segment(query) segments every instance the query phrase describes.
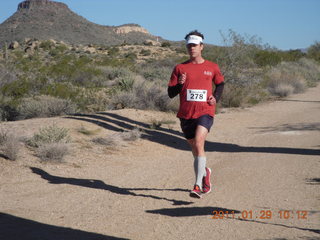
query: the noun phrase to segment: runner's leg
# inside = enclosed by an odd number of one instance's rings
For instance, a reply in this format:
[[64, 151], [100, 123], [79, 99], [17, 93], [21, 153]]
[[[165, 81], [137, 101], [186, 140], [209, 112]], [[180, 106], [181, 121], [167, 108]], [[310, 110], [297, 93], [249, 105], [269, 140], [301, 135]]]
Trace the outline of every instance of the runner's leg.
[[195, 137], [194, 139], [189, 139], [188, 142], [191, 146], [194, 157], [195, 155], [194, 163], [194, 167], [196, 178], [196, 183], [194, 183], [200, 187], [202, 187], [202, 180], [206, 173], [205, 169], [206, 165], [206, 158], [204, 148], [205, 141], [208, 133], [208, 129], [200, 125], [198, 125], [196, 130]]

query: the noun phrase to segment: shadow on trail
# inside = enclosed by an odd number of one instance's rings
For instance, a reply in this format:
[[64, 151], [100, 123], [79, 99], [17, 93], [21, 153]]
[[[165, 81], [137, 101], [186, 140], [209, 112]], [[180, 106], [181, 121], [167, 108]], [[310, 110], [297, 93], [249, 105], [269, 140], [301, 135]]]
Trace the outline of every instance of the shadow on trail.
[[[181, 132], [174, 130], [162, 127], [161, 126], [152, 130], [148, 124], [130, 119], [113, 113], [102, 112], [97, 114], [79, 114], [66, 117], [66, 118], [89, 122], [96, 124], [106, 129], [117, 132], [122, 132], [127, 130], [131, 130], [135, 128], [140, 128], [142, 132], [141, 138], [173, 148], [186, 151], [190, 151], [190, 147], [185, 140]], [[245, 146], [229, 143], [222, 143], [207, 141], [205, 147], [207, 152], [219, 152], [234, 153], [239, 152], [266, 153], [287, 154], [310, 155], [320, 155], [320, 149], [289, 148], [285, 147], [265, 147]], [[317, 124], [316, 127], [320, 127]]]
[[84, 187], [109, 191], [109, 192], [122, 195], [126, 195], [138, 197], [143, 197], [155, 199], [160, 200], [170, 201], [174, 205], [188, 205], [194, 202], [176, 200], [163, 197], [155, 196], [156, 195], [138, 194], [133, 191], [176, 191], [189, 192], [189, 190], [176, 188], [174, 189], [168, 189], [146, 188], [122, 188], [112, 185], [107, 184], [100, 180], [90, 179], [86, 179], [68, 178], [51, 175], [43, 170], [35, 167], [30, 167], [32, 172], [40, 176], [44, 179], [48, 181], [48, 183], [55, 184], [66, 184]]
[[155, 214], [159, 214], [172, 217], [189, 217], [200, 216], [204, 216], [208, 215], [213, 217], [214, 216], [213, 212], [217, 213], [222, 211], [224, 213], [228, 212], [230, 215], [235, 214], [240, 213], [240, 211], [236, 210], [214, 207], [182, 207], [178, 208], [166, 208], [154, 210], [148, 210], [145, 212]]
[[57, 226], [46, 224], [23, 218], [4, 213], [0, 213], [0, 233], [1, 239], [5, 240], [33, 240], [37, 239], [46, 240], [102, 240], [126, 240], [125, 238], [121, 238], [94, 233], [75, 229]]
[[312, 185], [320, 185], [320, 178], [308, 178], [307, 180], [306, 178], [306, 183]]

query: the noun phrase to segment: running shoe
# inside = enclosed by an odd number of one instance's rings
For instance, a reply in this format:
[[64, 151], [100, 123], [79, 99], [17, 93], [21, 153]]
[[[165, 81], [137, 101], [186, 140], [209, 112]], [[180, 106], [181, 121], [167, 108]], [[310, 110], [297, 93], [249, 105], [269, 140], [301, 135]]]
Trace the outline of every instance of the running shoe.
[[191, 189], [190, 196], [190, 197], [199, 198], [201, 198], [201, 192], [202, 194], [200, 187], [198, 185], [194, 185], [194, 187], [192, 191]]
[[202, 192], [203, 194], [207, 194], [207, 193], [211, 192], [211, 184], [210, 179], [211, 173], [211, 169], [206, 167], [205, 170], [206, 168], [206, 175], [207, 176], [203, 177], [202, 184]]

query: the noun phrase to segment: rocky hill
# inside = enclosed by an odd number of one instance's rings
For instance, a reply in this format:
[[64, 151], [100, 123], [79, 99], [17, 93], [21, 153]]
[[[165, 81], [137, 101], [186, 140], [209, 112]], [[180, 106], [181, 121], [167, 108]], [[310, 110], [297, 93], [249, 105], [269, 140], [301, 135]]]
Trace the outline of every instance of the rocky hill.
[[71, 11], [66, 4], [48, 0], [26, 0], [19, 4], [16, 12], [9, 18], [0, 25], [0, 45], [4, 44], [5, 42], [22, 41], [26, 38], [35, 38], [41, 40], [53, 39], [66, 42], [72, 44], [89, 44], [112, 45], [116, 45], [124, 43], [141, 43], [147, 40], [160, 40], [155, 36], [151, 35], [147, 30], [136, 24], [127, 24], [116, 27], [112, 26], [104, 26], [93, 23]]

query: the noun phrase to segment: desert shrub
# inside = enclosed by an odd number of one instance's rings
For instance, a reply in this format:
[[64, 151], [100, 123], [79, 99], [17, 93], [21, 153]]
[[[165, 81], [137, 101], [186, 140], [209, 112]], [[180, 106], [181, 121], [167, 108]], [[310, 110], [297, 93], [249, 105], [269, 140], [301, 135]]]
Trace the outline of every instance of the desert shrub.
[[93, 142], [101, 145], [110, 146], [126, 146], [126, 142], [135, 141], [141, 138], [141, 131], [137, 128], [135, 128], [129, 131], [126, 131], [118, 133], [116, 133], [107, 137], [103, 137], [95, 138], [92, 140]]
[[49, 84], [42, 89], [41, 92], [42, 94], [47, 95], [53, 96], [58, 98], [67, 99], [74, 99], [77, 97], [81, 90], [82, 89], [78, 87], [73, 85], [69, 82], [65, 82], [61, 83], [59, 82], [55, 82], [50, 84]]
[[268, 66], [274, 66], [280, 63], [281, 62], [281, 58], [279, 54], [275, 51], [260, 49], [254, 56], [254, 61], [257, 65], [261, 67]]
[[44, 144], [38, 147], [36, 151], [37, 156], [43, 161], [51, 161], [62, 162], [65, 155], [68, 154], [69, 150], [68, 145], [64, 143], [47, 143], [49, 144]]
[[239, 107], [245, 105], [255, 104], [262, 99], [265, 94], [261, 90], [261, 85], [264, 78], [264, 74], [263, 70], [259, 68], [257, 62], [261, 64], [265, 64], [265, 61], [269, 61], [269, 51], [263, 51], [264, 47], [261, 45], [260, 40], [255, 36], [242, 36], [230, 29], [227, 35], [226, 35], [221, 32], [221, 34], [224, 45], [223, 47], [211, 46], [205, 52], [206, 58], [219, 64], [220, 69], [225, 79], [226, 85], [220, 105], [224, 107]]
[[315, 42], [315, 43], [308, 48], [307, 55], [308, 57], [313, 59], [317, 61], [318, 62], [320, 62], [320, 42], [318, 41]]
[[270, 88], [270, 92], [274, 95], [281, 97], [286, 97], [294, 93], [294, 87], [288, 83], [281, 82], [277, 83], [274, 82]]
[[17, 98], [22, 97], [26, 95], [32, 90], [33, 86], [32, 82], [25, 79], [20, 79], [22, 80], [17, 80], [3, 85], [0, 89], [1, 93], [5, 96], [8, 96]]
[[223, 94], [221, 99], [220, 102], [219, 101], [217, 110], [220, 106], [223, 107], [229, 108], [230, 107], [239, 107], [255, 105], [256, 104], [267, 99], [268, 99], [269, 95], [268, 91], [266, 91], [262, 84], [257, 83], [250, 86], [238, 86], [234, 84], [229, 84], [229, 83], [225, 85]]
[[0, 101], [0, 121], [11, 121], [16, 120], [16, 119], [18, 115], [17, 105], [18, 105], [17, 101], [16, 101], [9, 97], [10, 98], [6, 97], [0, 95], [1, 96]]
[[119, 54], [119, 48], [117, 47], [113, 47], [108, 50], [108, 55], [111, 56], [115, 56]]
[[298, 49], [294, 50], [282, 51], [278, 51], [278, 53], [281, 57], [281, 60], [284, 61], [289, 61], [293, 62], [297, 61], [302, 58], [306, 56], [306, 54], [300, 50]]
[[134, 82], [134, 79], [131, 77], [123, 77], [125, 78], [121, 78], [119, 81], [119, 87], [121, 91], [128, 91], [132, 90]]
[[[269, 90], [272, 94], [280, 96], [287, 96], [293, 93], [299, 93], [304, 91], [306, 87], [314, 87], [320, 80], [320, 66], [315, 61], [311, 59], [302, 58], [296, 62], [284, 62], [272, 68], [267, 74], [268, 84]], [[284, 91], [287, 94], [283, 94]]]
[[227, 84], [226, 83], [221, 101], [222, 108], [223, 107], [239, 107], [243, 104], [245, 96], [246, 96], [245, 92], [245, 88], [240, 86], [236, 86], [231, 84]]
[[32, 138], [30, 138], [27, 142], [28, 145], [32, 147], [39, 147], [46, 144], [56, 143], [60, 143], [64, 144], [70, 142], [70, 137], [68, 134], [68, 130], [65, 128], [61, 127], [61, 128], [54, 124], [53, 125], [42, 128], [40, 128], [39, 132], [34, 134]]
[[77, 105], [80, 110], [80, 111], [89, 112], [105, 111], [110, 102], [111, 95], [105, 90], [103, 89], [91, 89], [83, 88], [79, 93], [73, 100]]
[[153, 43], [150, 41], [145, 41], [144, 40], [143, 45], [148, 46], [153, 46]]
[[139, 54], [143, 56], [150, 56], [151, 55], [151, 51], [148, 49], [142, 49]]
[[53, 44], [55, 43], [49, 40], [44, 40], [46, 41], [42, 41], [39, 46], [41, 48], [44, 50], [48, 50], [47, 51], [53, 48], [55, 44]]
[[3, 129], [0, 129], [0, 149], [4, 156], [13, 161], [17, 159], [18, 158], [18, 154], [20, 150], [21, 145], [18, 137], [14, 134]]
[[32, 98], [27, 98], [23, 99], [18, 107], [18, 119], [24, 119], [40, 117], [50, 117], [63, 115], [68, 114], [72, 114], [76, 112], [76, 106], [69, 100], [62, 99], [49, 96], [41, 95], [43, 96], [39, 96]]
[[303, 92], [306, 86], [306, 80], [299, 70], [297, 64], [295, 63], [282, 62], [282, 63], [272, 68], [267, 74], [268, 88], [271, 94], [279, 96], [287, 96], [293, 93], [298, 93]]
[[8, 84], [9, 84], [18, 80], [18, 78], [14, 70], [9, 68], [4, 65], [0, 64], [0, 88], [5, 85]]
[[113, 98], [113, 102], [114, 106], [120, 106], [123, 108], [149, 109], [153, 110], [168, 111], [172, 110], [170, 105], [171, 99], [167, 95], [167, 88], [162, 86], [159, 84], [155, 84], [152, 82], [148, 82], [142, 79], [141, 79], [134, 82], [132, 90], [128, 92], [124, 92], [122, 91], [116, 94]]
[[133, 52], [130, 52], [124, 55], [124, 56], [126, 59], [134, 61], [136, 58], [137, 60], [137, 54]]
[[89, 65], [90, 66], [83, 67], [82, 69], [75, 72], [72, 77], [72, 78], [68, 80], [71, 81], [73, 85], [77, 86], [90, 87], [102, 87], [105, 80], [105, 78], [103, 75], [102, 71], [99, 69]]
[[132, 75], [132, 73], [129, 69], [121, 67], [103, 66], [98, 67], [98, 68], [101, 72], [104, 77], [108, 80], [113, 80], [125, 77]]
[[216, 62], [218, 63], [225, 78], [226, 82], [243, 86], [252, 84], [250, 77], [242, 77], [252, 73], [247, 69], [253, 69], [257, 67], [256, 63], [254, 61], [254, 57], [259, 49], [261, 49], [260, 40], [255, 36], [242, 36], [231, 30], [229, 30], [228, 35], [221, 34], [225, 47], [221, 49], [221, 55], [217, 57]]
[[318, 63], [314, 60], [312, 59], [302, 58], [298, 60], [296, 65], [297, 66], [295, 66], [300, 73], [306, 80], [308, 88], [309, 87], [315, 87], [316, 85], [320, 80], [320, 64]]
[[171, 45], [171, 43], [166, 41], [167, 42], [162, 42], [161, 45], [161, 47], [170, 47]]
[[159, 80], [167, 84], [170, 78], [173, 68], [169, 67], [160, 67], [146, 66], [142, 66], [144, 67], [140, 67], [138, 71], [146, 80], [156, 81], [158, 82]]

